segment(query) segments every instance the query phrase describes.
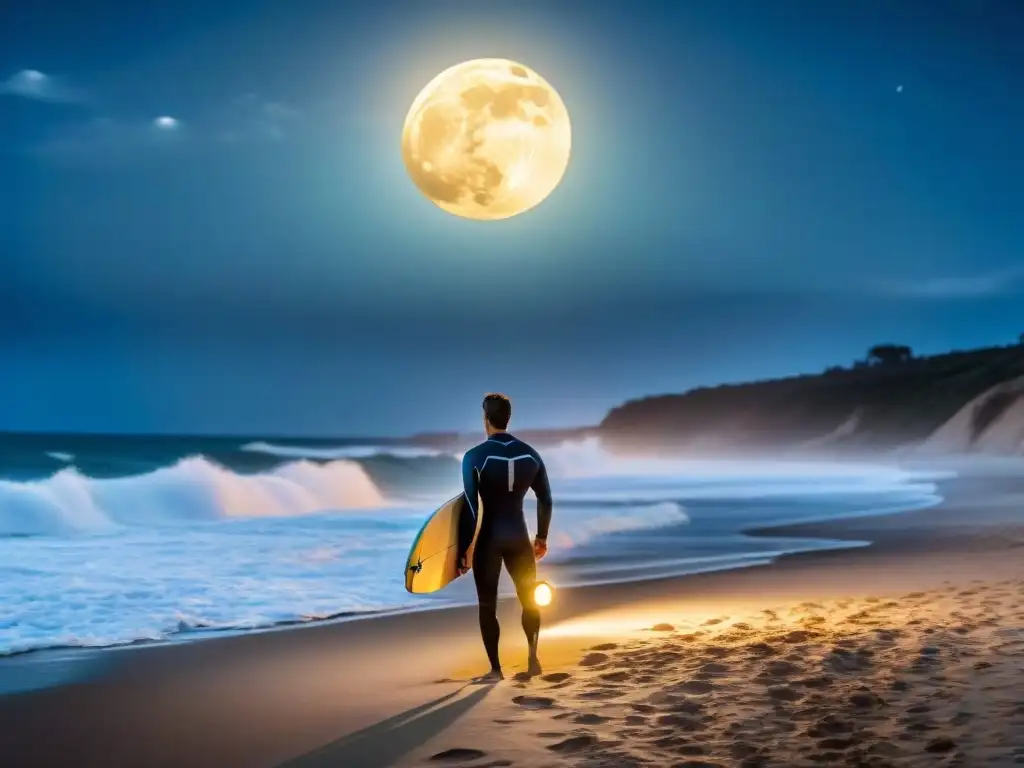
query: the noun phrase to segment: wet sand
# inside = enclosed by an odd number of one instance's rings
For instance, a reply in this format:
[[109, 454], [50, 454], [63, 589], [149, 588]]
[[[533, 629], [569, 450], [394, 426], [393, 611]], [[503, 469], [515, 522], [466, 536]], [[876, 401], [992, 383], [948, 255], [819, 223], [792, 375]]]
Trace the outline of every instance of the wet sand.
[[897, 516], [789, 527], [784, 534], [873, 540], [872, 548], [788, 556], [769, 566], [635, 584], [563, 591], [547, 615], [543, 639], [545, 675], [531, 680], [515, 679], [525, 660], [515, 604], [502, 605], [503, 655], [509, 680], [486, 688], [465, 683], [485, 667], [473, 609], [444, 610], [206, 640], [196, 643], [65, 654], [30, 654], [0, 661], [0, 752], [5, 766], [342, 766], [353, 768], [398, 765], [516, 766], [997, 765], [1024, 763], [1024, 482], [1011, 478], [950, 483], [946, 505]]

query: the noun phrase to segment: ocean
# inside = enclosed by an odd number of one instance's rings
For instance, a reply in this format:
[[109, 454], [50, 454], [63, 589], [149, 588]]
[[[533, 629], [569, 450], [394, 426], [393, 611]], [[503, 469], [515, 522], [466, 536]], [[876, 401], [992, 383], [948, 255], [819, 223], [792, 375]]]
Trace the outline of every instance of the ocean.
[[[278, 625], [401, 610], [430, 609], [474, 601], [471, 579], [462, 579], [434, 596], [411, 596], [403, 588], [403, 565], [413, 539], [429, 512], [460, 490], [459, 454], [398, 442], [385, 445], [359, 440], [245, 440], [222, 438], [1, 435], [0, 450], [0, 655], [50, 648], [113, 646], [139, 642], [196, 639], [218, 631], [251, 631]], [[937, 480], [951, 476], [878, 465], [821, 462], [631, 459], [612, 456], [594, 437], [573, 442], [541, 445], [556, 501], [548, 556], [540, 565], [541, 575], [559, 587], [627, 581], [764, 564], [785, 553], [864, 545], [864, 543], [747, 536], [742, 532], [756, 527], [906, 511], [938, 504]], [[532, 528], [535, 509], [530, 495], [526, 512]]]

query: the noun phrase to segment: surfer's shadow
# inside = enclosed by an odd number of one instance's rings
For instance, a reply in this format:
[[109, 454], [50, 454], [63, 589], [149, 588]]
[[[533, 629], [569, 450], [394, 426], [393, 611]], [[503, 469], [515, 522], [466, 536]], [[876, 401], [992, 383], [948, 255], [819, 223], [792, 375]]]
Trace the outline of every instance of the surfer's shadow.
[[345, 766], [361, 766], [372, 768], [389, 766], [444, 731], [483, 700], [493, 688], [494, 684], [473, 684], [467, 683], [450, 693], [338, 739], [312, 751], [280, 764], [276, 768], [341, 768]]

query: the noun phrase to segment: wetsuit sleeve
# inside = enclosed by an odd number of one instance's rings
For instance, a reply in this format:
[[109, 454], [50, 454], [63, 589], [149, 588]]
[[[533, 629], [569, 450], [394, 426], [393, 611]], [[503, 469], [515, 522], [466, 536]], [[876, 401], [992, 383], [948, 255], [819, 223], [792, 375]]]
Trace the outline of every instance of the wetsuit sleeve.
[[460, 557], [465, 555], [472, 541], [476, 528], [477, 516], [479, 512], [478, 505], [478, 476], [475, 465], [473, 451], [468, 451], [464, 456], [462, 462], [462, 477], [465, 497], [471, 514], [463, 516], [459, 523], [459, 553]]
[[552, 514], [552, 496], [547, 472], [543, 461], [540, 456], [536, 455], [538, 470], [531, 486], [537, 500], [537, 538], [547, 540]]

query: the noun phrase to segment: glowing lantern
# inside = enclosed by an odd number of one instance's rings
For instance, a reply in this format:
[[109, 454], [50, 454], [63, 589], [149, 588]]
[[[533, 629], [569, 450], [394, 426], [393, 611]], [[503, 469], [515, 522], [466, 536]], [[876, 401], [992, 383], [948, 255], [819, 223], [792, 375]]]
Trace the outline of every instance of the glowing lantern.
[[541, 607], [550, 605], [553, 599], [554, 587], [546, 581], [540, 581], [535, 584], [533, 592], [533, 599], [536, 606]]

